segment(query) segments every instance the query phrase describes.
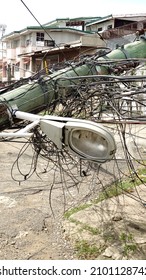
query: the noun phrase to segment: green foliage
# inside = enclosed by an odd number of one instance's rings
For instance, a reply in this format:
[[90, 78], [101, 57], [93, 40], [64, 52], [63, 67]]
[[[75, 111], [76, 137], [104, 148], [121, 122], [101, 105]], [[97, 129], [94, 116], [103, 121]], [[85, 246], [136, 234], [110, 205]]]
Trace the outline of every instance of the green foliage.
[[64, 217], [68, 219], [70, 216], [78, 212], [87, 208], [88, 208], [94, 204], [96, 204], [106, 199], [111, 198], [118, 195], [129, 192], [133, 192], [134, 191], [134, 187], [146, 182], [146, 168], [144, 167], [145, 168], [140, 168], [137, 173], [137, 177], [136, 174], [133, 174], [126, 180], [115, 182], [106, 188], [100, 193], [98, 198], [93, 201], [91, 202], [93, 203], [87, 203], [74, 208], [68, 211], [64, 214]]
[[87, 260], [96, 259], [101, 251], [101, 249], [96, 246], [92, 244], [90, 244], [85, 240], [80, 240], [82, 241], [77, 241], [75, 245], [75, 249], [77, 252], [78, 259], [82, 259]]
[[[133, 174], [126, 179], [122, 181], [115, 182], [109, 186], [105, 188], [105, 190], [100, 193], [97, 199], [93, 200], [92, 203], [84, 204], [74, 208], [70, 210], [65, 213], [65, 218], [69, 219], [72, 222], [80, 225], [79, 229], [79, 233], [85, 230], [89, 232], [93, 235], [97, 235], [101, 233], [99, 229], [90, 226], [74, 219], [71, 216], [76, 213], [83, 210], [88, 208], [104, 200], [123, 194], [129, 193], [134, 191], [135, 187], [143, 183], [146, 183], [146, 169], [145, 167], [138, 170], [137, 173]], [[106, 231], [106, 235], [101, 237], [104, 237], [105, 243], [102, 247], [98, 247], [94, 244], [92, 244], [92, 237], [91, 242], [84, 240], [80, 240], [76, 241], [75, 248], [77, 255], [78, 259], [85, 259], [89, 260], [92, 259], [97, 259], [98, 257], [103, 251], [109, 243], [115, 243], [119, 244], [123, 252], [123, 256], [127, 257], [127, 258], [137, 250], [138, 250], [138, 246], [135, 242], [133, 236], [130, 232], [115, 233], [112, 230], [112, 234]]]
[[94, 203], [98, 203], [106, 199], [114, 197], [124, 193], [134, 191], [135, 181], [134, 179], [134, 181], [129, 179], [129, 180], [124, 181], [120, 182], [113, 183], [111, 186], [107, 187], [104, 191], [100, 193], [98, 198], [95, 201], [94, 199]]
[[71, 215], [72, 215], [78, 212], [87, 208], [91, 206], [93, 204], [85, 204], [81, 205], [77, 207], [73, 208], [65, 213], [64, 216], [65, 218], [69, 219]]
[[93, 235], [96, 235], [100, 233], [99, 229], [92, 227], [86, 224], [76, 220], [77, 219], [70, 218], [70, 220], [69, 218], [70, 222], [77, 224], [75, 225], [80, 225], [80, 230], [78, 231], [83, 232], [81, 231], [85, 230], [89, 232]]
[[83, 230], [89, 231], [92, 235], [98, 235], [100, 233], [99, 229], [86, 225], [88, 224], [83, 224], [82, 229]]
[[137, 249], [137, 245], [134, 241], [133, 235], [130, 233], [126, 234], [128, 233], [122, 232], [120, 236], [119, 237], [119, 238], [122, 243], [123, 248], [123, 252], [124, 256], [128, 256], [130, 253], [134, 253]]
[[124, 232], [123, 231], [120, 235], [120, 237], [119, 237], [121, 241], [126, 242], [124, 243], [131, 241], [133, 241], [133, 237], [131, 233], [127, 234]]

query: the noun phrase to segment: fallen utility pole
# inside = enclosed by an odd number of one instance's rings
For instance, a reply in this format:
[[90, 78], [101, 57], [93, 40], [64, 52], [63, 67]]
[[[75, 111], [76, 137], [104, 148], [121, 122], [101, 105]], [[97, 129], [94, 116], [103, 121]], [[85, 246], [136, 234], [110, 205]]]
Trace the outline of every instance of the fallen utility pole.
[[[101, 62], [113, 59], [137, 58], [146, 58], [146, 40], [142, 40], [133, 42], [122, 47], [118, 47], [117, 49], [112, 51], [107, 55], [102, 57], [95, 62], [95, 64], [86, 63], [76, 67], [69, 67], [62, 70], [56, 71], [55, 73], [51, 74], [46, 77], [42, 77], [25, 85], [23, 85], [15, 89], [9, 91], [0, 95], [0, 131], [6, 128], [10, 128], [15, 120], [14, 120], [12, 112], [14, 110], [18, 110], [23, 112], [27, 112], [36, 113], [40, 112], [50, 104], [52, 100], [54, 100], [57, 98], [55, 90], [57, 85], [61, 86], [65, 88], [71, 84], [71, 78], [76, 77], [101, 74], [109, 74], [109, 67], [105, 65], [100, 65], [100, 60]], [[69, 78], [64, 80], [63, 78]], [[78, 83], [78, 80], [75, 81]]]

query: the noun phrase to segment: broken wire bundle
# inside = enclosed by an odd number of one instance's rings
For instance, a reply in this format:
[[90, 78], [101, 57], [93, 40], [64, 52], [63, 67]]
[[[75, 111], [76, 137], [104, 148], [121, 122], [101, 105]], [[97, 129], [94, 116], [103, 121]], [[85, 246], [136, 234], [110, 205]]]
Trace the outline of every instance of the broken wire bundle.
[[[84, 194], [84, 199], [91, 198], [101, 191], [108, 190], [108, 186], [114, 183], [117, 189], [117, 195], [121, 192], [126, 193], [135, 199], [137, 199], [145, 205], [145, 201], [139, 196], [135, 197], [131, 191], [126, 191], [123, 187], [122, 180], [128, 180], [135, 188], [139, 184], [145, 184], [144, 178], [141, 174], [146, 172], [145, 140], [146, 104], [146, 88], [145, 80], [146, 78], [144, 74], [145, 68], [144, 64], [137, 65], [131, 69], [131, 64], [134, 65], [135, 61], [128, 62], [124, 60], [116, 62], [117, 69], [120, 69], [120, 75], [106, 75], [98, 75], [70, 77], [58, 77], [54, 84], [54, 89], [56, 97], [44, 110], [43, 114], [54, 115], [64, 117], [76, 118], [90, 120], [97, 123], [101, 123], [111, 131], [115, 138], [117, 149], [115, 156], [111, 161], [101, 164], [79, 158], [72, 154], [64, 148], [60, 150], [55, 145], [47, 136], [43, 134], [39, 127], [33, 128], [33, 137], [26, 143], [20, 152], [12, 168], [12, 175], [13, 179], [19, 182], [27, 180], [35, 173], [41, 178], [42, 174], [49, 174], [49, 181], [51, 185], [50, 198], [57, 183], [63, 187], [63, 192], [69, 191], [72, 187], [76, 187], [78, 191], [82, 189], [85, 183], [89, 185], [89, 193]], [[28, 173], [24, 174], [22, 170], [24, 162], [23, 157], [31, 146], [31, 155]], [[110, 61], [108, 67], [114, 68], [115, 61]], [[20, 126], [26, 125], [21, 121]], [[67, 85], [62, 82], [68, 80]]]

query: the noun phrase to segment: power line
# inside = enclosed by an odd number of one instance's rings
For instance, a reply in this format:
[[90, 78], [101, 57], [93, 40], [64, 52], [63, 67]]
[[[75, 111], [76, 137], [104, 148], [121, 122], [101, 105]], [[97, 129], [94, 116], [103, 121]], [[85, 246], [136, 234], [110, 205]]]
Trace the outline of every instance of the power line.
[[[54, 41], [52, 37], [50, 35], [46, 30], [44, 27], [35, 16], [24, 2], [23, 0], [20, 0], [22, 3], [33, 17], [40, 26], [44, 31], [50, 38], [53, 42]], [[56, 44], [56, 41], [55, 43], [56, 47], [58, 47], [60, 49], [59, 45]], [[63, 51], [61, 50], [63, 54], [64, 55]]]

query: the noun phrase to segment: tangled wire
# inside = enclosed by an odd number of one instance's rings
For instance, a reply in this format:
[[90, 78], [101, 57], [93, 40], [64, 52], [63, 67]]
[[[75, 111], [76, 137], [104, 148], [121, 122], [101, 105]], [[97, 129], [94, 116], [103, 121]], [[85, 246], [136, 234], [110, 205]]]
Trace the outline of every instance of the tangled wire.
[[[67, 78], [62, 79], [70, 79], [70, 86], [64, 86], [59, 81], [63, 78], [58, 78], [54, 90], [57, 91], [57, 98], [49, 105], [44, 114], [78, 118], [91, 120], [97, 123], [101, 123], [109, 129], [115, 138], [117, 149], [116, 154], [112, 161], [105, 163], [101, 165], [78, 158], [65, 149], [59, 150], [54, 143], [43, 134], [38, 126], [33, 130], [34, 134], [32, 138], [24, 145], [12, 167], [12, 178], [20, 182], [29, 179], [35, 172], [40, 178], [41, 174], [47, 173], [51, 175], [50, 204], [53, 190], [57, 184], [61, 184], [64, 193], [74, 187], [79, 191], [84, 188], [85, 184], [89, 186], [89, 193], [85, 192], [83, 199], [87, 200], [91, 199], [101, 191], [108, 191], [108, 186], [114, 183], [117, 195], [122, 192], [145, 205], [146, 202], [137, 193], [136, 197], [130, 190], [132, 181], [132, 188], [136, 188], [137, 185], [146, 183], [145, 178], [141, 175], [146, 173], [145, 139], [146, 103], [146, 86], [144, 73], [145, 69], [144, 63], [131, 69], [131, 63], [129, 69], [129, 61], [118, 61], [116, 64], [117, 69], [120, 69], [120, 76], [116, 75], [96, 75], [83, 77]], [[27, 174], [21, 170], [24, 163], [22, 159], [25, 153], [29, 153], [30, 146], [32, 154], [30, 168]], [[39, 163], [42, 160], [43, 169], [38, 175]], [[123, 186], [125, 179], [129, 186], [126, 190]], [[111, 61], [109, 62], [110, 68], [116, 70]], [[16, 176], [16, 168], [18, 172], [20, 176]], [[132, 66], [136, 61], [132, 62]], [[127, 69], [125, 66], [127, 62]]]

